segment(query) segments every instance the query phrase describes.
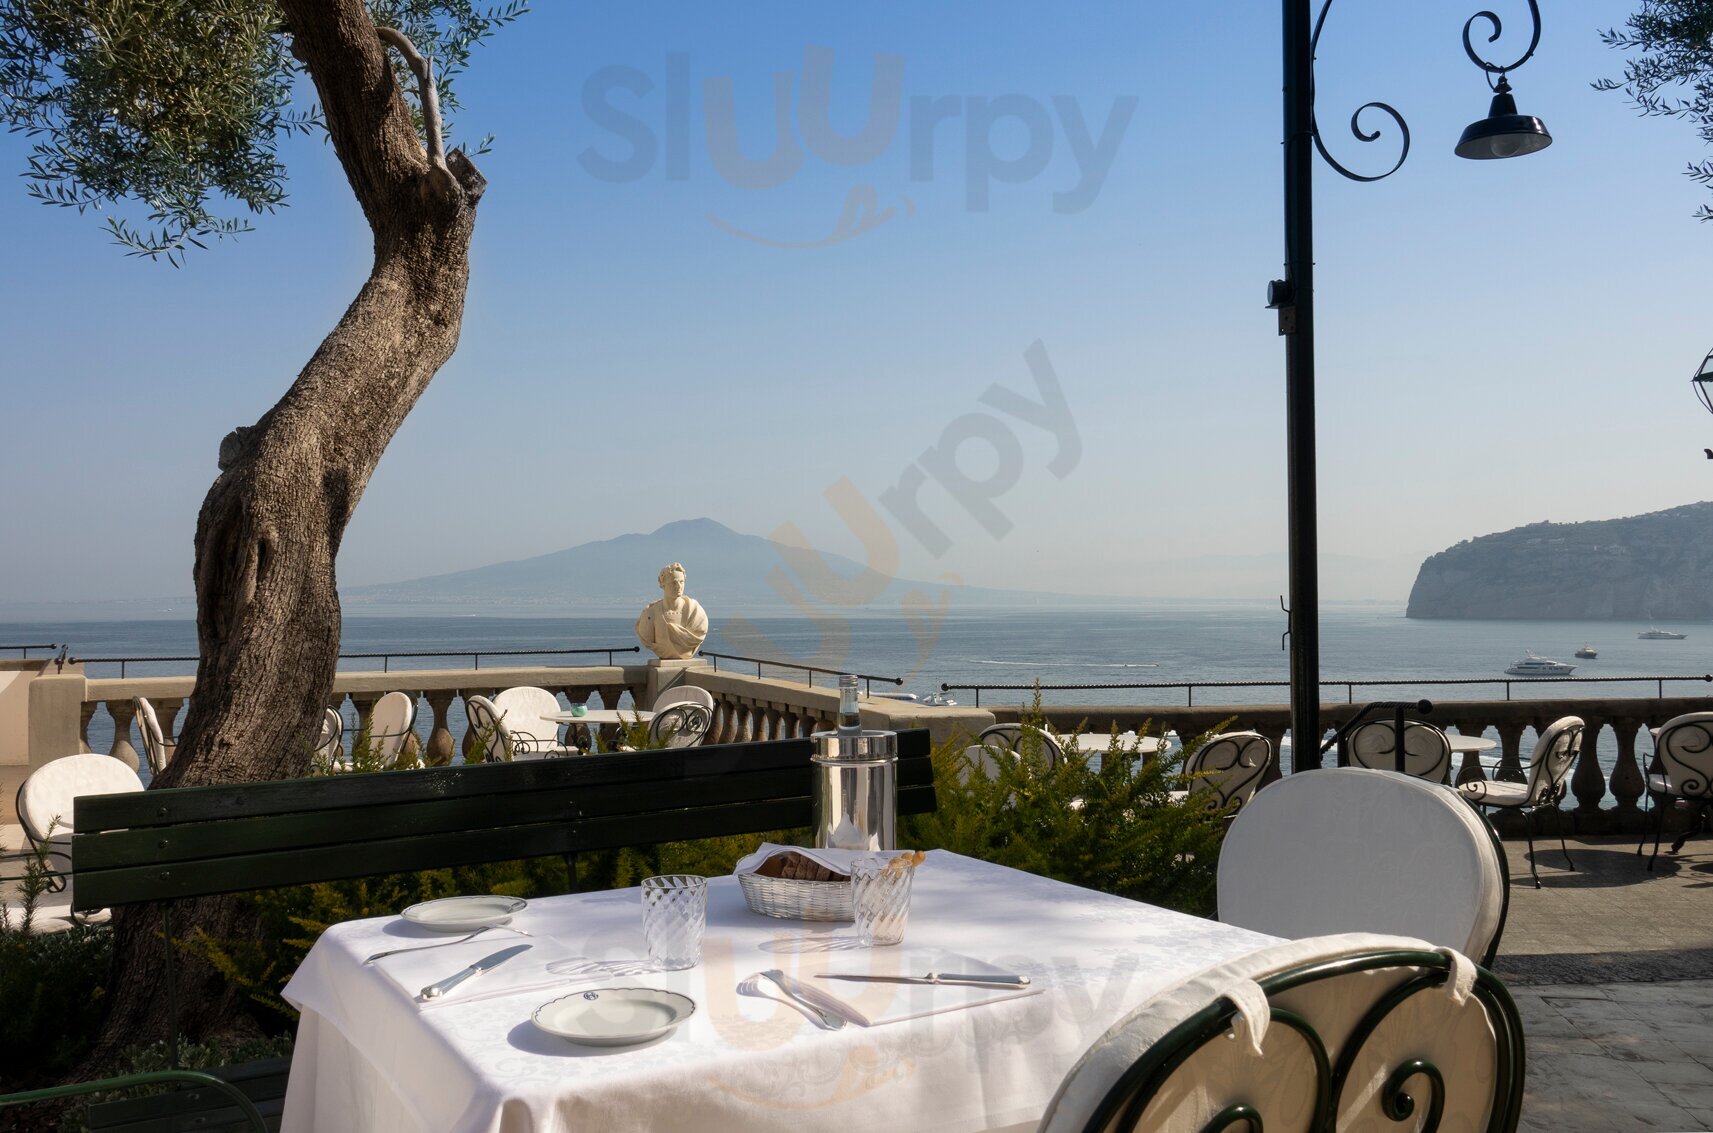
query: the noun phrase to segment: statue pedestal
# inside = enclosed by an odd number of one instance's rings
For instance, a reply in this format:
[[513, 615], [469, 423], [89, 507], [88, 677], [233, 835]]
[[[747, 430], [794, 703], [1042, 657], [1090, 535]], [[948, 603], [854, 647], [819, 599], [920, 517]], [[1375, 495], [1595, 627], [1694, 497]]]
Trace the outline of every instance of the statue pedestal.
[[655, 658], [649, 661], [645, 695], [647, 706], [652, 706], [660, 693], [683, 683], [689, 671], [707, 669], [709, 664], [699, 657], [681, 659], [667, 659]]

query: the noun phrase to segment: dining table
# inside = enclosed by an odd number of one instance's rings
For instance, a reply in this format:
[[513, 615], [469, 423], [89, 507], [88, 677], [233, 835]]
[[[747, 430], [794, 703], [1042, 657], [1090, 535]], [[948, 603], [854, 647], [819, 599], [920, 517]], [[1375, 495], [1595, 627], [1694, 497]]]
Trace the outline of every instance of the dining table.
[[[1136, 1006], [1207, 967], [1276, 943], [1273, 937], [935, 849], [916, 867], [903, 944], [863, 947], [851, 923], [775, 919], [750, 911], [735, 876], [709, 879], [701, 963], [681, 971], [653, 970], [647, 960], [638, 888], [533, 899], [507, 923], [462, 942], [364, 961], [378, 951], [437, 943], [437, 936], [395, 916], [340, 923], [323, 932], [283, 991], [300, 1016], [281, 1128], [288, 1133], [567, 1133], [571, 1131], [745, 1133], [811, 1129], [882, 1133], [1032, 1130], [1067, 1072], [1092, 1043]], [[582, 1046], [537, 1027], [531, 1016], [549, 1001], [640, 987], [680, 993], [696, 1004], [687, 1020], [663, 1037], [629, 1047]], [[931, 984], [832, 981], [819, 977], [837, 971], [892, 977], [965, 970], [1027, 975], [1030, 984], [982, 995]], [[528, 951], [435, 1000], [420, 1001], [418, 991], [503, 947], [522, 944]], [[770, 970], [835, 1010], [849, 1024], [833, 1029], [760, 976]]]
[[652, 710], [636, 709], [589, 709], [581, 714], [570, 712], [543, 713], [541, 719], [561, 724], [612, 725], [639, 723], [650, 723], [655, 714]]

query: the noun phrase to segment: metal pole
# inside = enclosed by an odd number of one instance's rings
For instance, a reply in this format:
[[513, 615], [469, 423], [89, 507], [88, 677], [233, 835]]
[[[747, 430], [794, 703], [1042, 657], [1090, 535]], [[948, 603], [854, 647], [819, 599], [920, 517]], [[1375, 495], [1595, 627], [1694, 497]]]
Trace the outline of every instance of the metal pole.
[[1280, 330], [1287, 338], [1286, 386], [1290, 663], [1294, 773], [1320, 767], [1317, 536], [1315, 430], [1312, 185], [1313, 175], [1313, 24], [1309, 0], [1283, 0], [1284, 212], [1287, 293], [1280, 308]]

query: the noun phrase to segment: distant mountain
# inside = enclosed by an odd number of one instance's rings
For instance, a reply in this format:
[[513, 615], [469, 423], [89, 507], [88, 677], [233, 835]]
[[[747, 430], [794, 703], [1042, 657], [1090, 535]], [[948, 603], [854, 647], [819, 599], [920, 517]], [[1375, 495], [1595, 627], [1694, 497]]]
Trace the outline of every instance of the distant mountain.
[[1713, 618], [1713, 502], [1701, 502], [1650, 514], [1586, 523], [1538, 523], [1462, 542], [1427, 559], [1420, 568], [1409, 599], [1408, 618], [1685, 620]]
[[[342, 603], [354, 613], [366, 607], [399, 605], [508, 607], [515, 606], [637, 610], [660, 595], [655, 581], [661, 566], [676, 560], [686, 567], [687, 592], [713, 611], [752, 611], [771, 607], [790, 608], [792, 588], [823, 570], [833, 574], [818, 587], [824, 594], [833, 586], [868, 589], [876, 609], [897, 610], [899, 599], [911, 589], [937, 596], [946, 584], [884, 578], [845, 556], [807, 552], [733, 530], [713, 520], [704, 518], [671, 522], [648, 534], [629, 534], [538, 556], [401, 582], [343, 588]], [[1099, 599], [964, 587], [958, 590], [959, 602], [1004, 605], [1087, 602]], [[769, 579], [783, 580], [777, 588]]]

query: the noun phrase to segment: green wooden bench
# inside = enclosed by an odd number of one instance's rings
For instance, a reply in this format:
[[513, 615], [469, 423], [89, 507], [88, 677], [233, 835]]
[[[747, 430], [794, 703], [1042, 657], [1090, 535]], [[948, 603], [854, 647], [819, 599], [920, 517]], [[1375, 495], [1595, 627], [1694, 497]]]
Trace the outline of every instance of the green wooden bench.
[[[812, 742], [798, 739], [512, 763], [397, 771], [87, 797], [76, 800], [72, 844], [74, 908], [78, 911], [159, 902], [168, 956], [169, 1009], [173, 1017], [173, 1063], [177, 1065], [177, 1019], [171, 912], [174, 900], [391, 873], [598, 850], [806, 827], [812, 824]], [[172, 1092], [93, 1104], [89, 1113], [91, 1129], [134, 1133], [279, 1128], [288, 1061], [272, 1060], [208, 1072], [167, 1071], [0, 1097], [0, 1106], [173, 1080], [192, 1083]], [[899, 733], [898, 810], [902, 816], [936, 808], [927, 730]]]

